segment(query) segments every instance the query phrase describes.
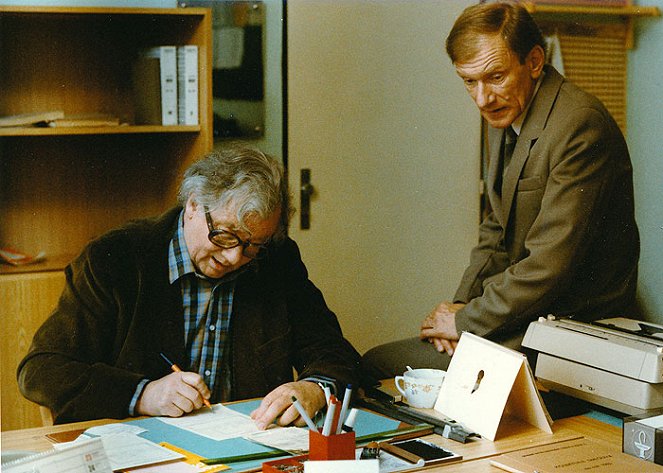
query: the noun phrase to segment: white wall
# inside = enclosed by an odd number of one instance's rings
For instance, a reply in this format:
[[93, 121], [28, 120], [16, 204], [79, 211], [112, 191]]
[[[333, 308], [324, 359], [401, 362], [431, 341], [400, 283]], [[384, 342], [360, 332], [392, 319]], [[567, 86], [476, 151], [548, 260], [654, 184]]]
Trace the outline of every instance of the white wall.
[[[636, 25], [635, 46], [629, 56], [629, 70], [627, 123], [628, 135], [627, 139], [634, 167], [634, 172], [636, 207], [636, 216], [641, 236], [641, 254], [639, 272], [638, 296], [647, 320], [663, 325], [663, 59], [663, 17], [634, 19]], [[643, 5], [656, 6], [663, 10], [663, 0], [647, 0], [636, 2]]]
[[392, 0], [380, 2], [361, 0], [292, 0], [288, 2], [288, 160], [291, 189], [298, 189], [300, 169], [311, 169], [313, 184], [317, 190], [311, 205], [311, 229], [299, 230], [297, 215], [289, 231], [300, 247], [311, 277], [338, 316], [346, 336], [360, 352], [378, 344], [418, 334], [421, 321], [437, 302], [452, 298], [478, 234], [479, 210], [479, 114], [445, 53], [443, 44], [455, 18], [470, 0]]

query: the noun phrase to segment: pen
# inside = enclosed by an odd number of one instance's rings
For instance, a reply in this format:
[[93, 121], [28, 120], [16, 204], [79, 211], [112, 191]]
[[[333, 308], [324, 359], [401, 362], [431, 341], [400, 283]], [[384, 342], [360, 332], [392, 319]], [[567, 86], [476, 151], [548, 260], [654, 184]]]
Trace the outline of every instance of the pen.
[[332, 427], [336, 411], [336, 408], [338, 403], [334, 395], [331, 395], [329, 404], [325, 418], [322, 431], [322, 435], [326, 436], [330, 435], [332, 431]]
[[342, 427], [345, 422], [345, 420], [350, 401], [352, 394], [352, 385], [348, 384], [345, 391], [339, 417], [338, 423], [335, 434], [340, 434], [342, 430]]
[[357, 444], [381, 439], [388, 438], [398, 438], [399, 440], [403, 440], [409, 438], [421, 437], [422, 436], [427, 435], [433, 432], [433, 426], [429, 424], [422, 424], [403, 429], [398, 429], [359, 436], [355, 439]]
[[342, 428], [342, 432], [352, 432], [358, 411], [356, 408], [352, 408], [349, 413], [345, 422], [343, 423]]
[[290, 455], [286, 452], [281, 450], [273, 450], [269, 451], [240, 455], [215, 458], [202, 459], [201, 462], [208, 465], [222, 464], [255, 460]]
[[321, 384], [323, 383], [318, 383], [323, 390], [325, 397], [326, 404], [329, 405], [329, 398], [331, 394], [331, 390], [328, 386]]
[[[177, 364], [173, 363], [164, 353], [160, 353], [160, 355], [165, 362], [169, 365], [173, 372], [180, 372], [182, 371]], [[203, 402], [205, 406], [211, 409], [212, 407], [208, 399], [203, 398]]]
[[311, 430], [317, 431], [317, 427], [310, 417], [308, 415], [305, 410], [301, 404], [296, 398], [295, 396], [292, 396], [292, 403], [306, 423]]

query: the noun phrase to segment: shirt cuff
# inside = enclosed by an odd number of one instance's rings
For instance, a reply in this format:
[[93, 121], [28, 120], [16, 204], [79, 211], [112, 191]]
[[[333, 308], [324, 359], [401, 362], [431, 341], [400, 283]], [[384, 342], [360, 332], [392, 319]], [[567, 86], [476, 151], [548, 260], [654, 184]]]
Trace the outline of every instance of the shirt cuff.
[[333, 378], [322, 375], [317, 375], [311, 376], [301, 379], [300, 381], [307, 381], [319, 384], [321, 388], [328, 387], [334, 396], [338, 397], [338, 389], [335, 378]]
[[129, 405], [128, 412], [130, 417], [136, 416], [135, 410], [137, 402], [144, 389], [146, 385], [151, 380], [147, 379], [143, 379], [137, 386], [134, 394]]

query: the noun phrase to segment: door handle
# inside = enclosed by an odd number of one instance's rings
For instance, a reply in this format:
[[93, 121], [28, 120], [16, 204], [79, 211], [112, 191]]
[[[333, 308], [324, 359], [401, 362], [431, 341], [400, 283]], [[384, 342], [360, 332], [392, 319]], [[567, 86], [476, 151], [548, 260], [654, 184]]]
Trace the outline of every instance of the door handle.
[[311, 173], [310, 169], [301, 169], [300, 174], [300, 229], [310, 229], [310, 203], [311, 197], [314, 193], [315, 189], [311, 183]]

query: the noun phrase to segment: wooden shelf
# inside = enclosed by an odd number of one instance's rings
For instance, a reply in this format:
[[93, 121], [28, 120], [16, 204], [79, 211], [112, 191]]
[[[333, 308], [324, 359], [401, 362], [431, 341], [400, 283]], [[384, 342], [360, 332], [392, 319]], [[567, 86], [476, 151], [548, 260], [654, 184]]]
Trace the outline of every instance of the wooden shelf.
[[[213, 148], [212, 117], [212, 26], [210, 9], [200, 8], [100, 8], [17, 6], [0, 6], [0, 117], [58, 109], [68, 116], [98, 113], [112, 116], [129, 125], [94, 127], [0, 127], [0, 246], [18, 248], [29, 254], [46, 253], [47, 259], [40, 263], [22, 266], [0, 265], [0, 295], [4, 333], [0, 338], [2, 385], [2, 430], [35, 427], [40, 419], [38, 408], [20, 395], [15, 377], [17, 364], [27, 351], [34, 332], [55, 306], [65, 282], [63, 269], [89, 241], [131, 219], [159, 214], [176, 203], [177, 187], [183, 169]], [[141, 49], [159, 45], [197, 45], [199, 53], [199, 126], [135, 125], [134, 91], [130, 71]]]
[[[0, 213], [3, 217], [0, 227], [0, 244], [33, 253], [43, 250], [50, 255], [77, 253], [89, 240], [130, 219], [157, 214], [175, 204], [178, 178], [185, 167], [213, 148], [212, 117], [212, 27], [210, 10], [203, 8], [114, 8], [1, 6], [0, 14], [0, 117], [46, 110], [62, 110], [66, 117], [96, 113], [117, 117], [126, 125], [93, 127], [22, 127], [0, 128]], [[134, 125], [135, 111], [131, 69], [138, 54], [145, 47], [165, 45], [197, 45], [199, 52], [199, 126]]]
[[123, 134], [162, 133], [198, 133], [202, 130], [200, 126], [167, 126], [145, 125], [132, 125], [130, 126], [115, 126], [93, 127], [62, 127], [58, 128], [40, 127], [12, 127], [0, 128], [0, 136], [55, 136], [78, 135], [100, 135]]
[[62, 271], [76, 255], [74, 254], [61, 254], [51, 256], [47, 255], [46, 259], [38, 263], [14, 266], [14, 265], [2, 263], [0, 265], [0, 275], [5, 275], [29, 273], [39, 272]]
[[658, 7], [650, 6], [625, 6], [621, 7], [603, 6], [571, 5], [547, 4], [528, 2], [523, 2], [524, 5], [531, 14], [559, 14], [582, 15], [610, 16], [629, 17], [645, 17], [660, 16], [661, 13]]

